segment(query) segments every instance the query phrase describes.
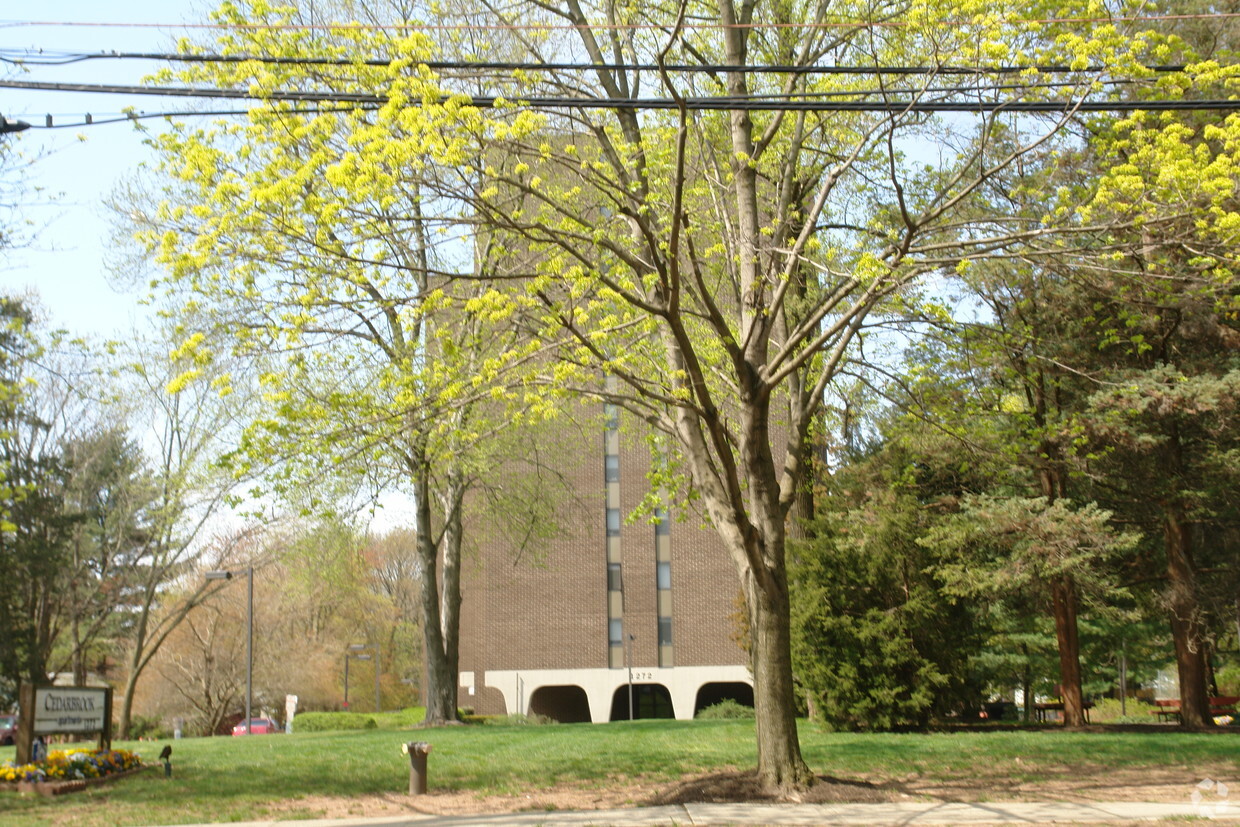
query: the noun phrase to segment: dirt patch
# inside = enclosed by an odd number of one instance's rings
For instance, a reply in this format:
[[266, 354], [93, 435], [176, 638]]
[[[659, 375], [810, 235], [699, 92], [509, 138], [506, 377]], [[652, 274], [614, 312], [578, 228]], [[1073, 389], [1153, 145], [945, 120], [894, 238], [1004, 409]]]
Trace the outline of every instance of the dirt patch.
[[373, 817], [409, 814], [438, 815], [466, 815], [528, 811], [587, 810], [644, 806], [647, 798], [656, 792], [659, 785], [637, 779], [616, 779], [605, 787], [590, 786], [583, 784], [533, 790], [523, 794], [503, 795], [487, 795], [466, 791], [434, 791], [422, 796], [392, 793], [348, 798], [310, 796], [279, 802], [268, 807], [269, 814], [285, 813], [322, 818], [335, 818], [351, 816]]
[[1088, 802], [1097, 801], [1131, 801], [1181, 803], [1189, 801], [1198, 783], [1205, 779], [1231, 780], [1237, 778], [1238, 768], [1234, 763], [1216, 765], [1172, 768], [1111, 769], [1065, 766], [1043, 771], [1036, 778], [1002, 775], [965, 779], [908, 779], [890, 786], [919, 797], [933, 800], [966, 802], [991, 800]]
[[[788, 801], [772, 794], [759, 783], [755, 772], [734, 770], [692, 777], [667, 785], [640, 803], [647, 806], [698, 803], [769, 802]], [[902, 797], [898, 793], [862, 779], [845, 779], [819, 775], [817, 784], [795, 798], [796, 803], [858, 803], [891, 801]]]
[[[914, 800], [961, 802], [992, 801], [1136, 801], [1181, 803], [1189, 801], [1196, 784], [1205, 778], [1236, 780], [1237, 767], [1233, 762], [1206, 767], [1180, 767], [1134, 770], [1101, 769], [1087, 766], [1066, 766], [1040, 770], [1035, 778], [1020, 776], [1018, 762], [980, 777], [943, 779], [912, 775], [902, 778], [841, 778], [822, 776], [812, 788], [795, 800], [801, 803], [857, 803]], [[529, 811], [585, 810], [707, 802], [767, 802], [777, 800], [760, 786], [752, 770], [733, 769], [669, 781], [662, 779], [618, 777], [599, 784], [569, 784], [512, 795], [483, 795], [478, 793], [438, 791], [415, 797], [394, 793], [350, 798], [304, 797], [269, 805], [266, 813], [326, 818], [395, 816], [404, 814], [459, 815]]]

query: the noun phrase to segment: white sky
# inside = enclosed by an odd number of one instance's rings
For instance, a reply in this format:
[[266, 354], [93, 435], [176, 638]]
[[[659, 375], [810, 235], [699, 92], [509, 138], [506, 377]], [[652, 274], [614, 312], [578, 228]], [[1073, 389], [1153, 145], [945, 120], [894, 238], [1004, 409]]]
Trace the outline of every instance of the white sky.
[[[129, 107], [148, 112], [188, 110], [190, 102], [156, 97], [0, 89], [0, 116], [30, 123], [32, 128], [14, 137], [23, 155], [40, 158], [27, 173], [28, 190], [19, 202], [19, 218], [41, 229], [29, 248], [6, 251], [0, 258], [0, 293], [37, 292], [51, 324], [79, 335], [114, 337], [132, 329], [142, 319], [145, 278], [134, 290], [115, 283], [107, 269], [112, 233], [111, 218], [104, 204], [116, 187], [151, 157], [140, 134], [129, 123], [82, 125], [88, 112], [99, 122]], [[213, 0], [127, 0], [123, 3], [94, 0], [43, 0], [23, 6], [10, 1], [0, 22], [0, 47], [8, 58], [14, 50], [39, 49], [45, 52], [172, 52], [179, 24], [205, 21]], [[139, 85], [142, 77], [157, 70], [161, 64], [134, 60], [94, 60], [61, 67], [31, 67], [27, 73], [6, 64], [0, 67], [0, 79], [99, 84]], [[376, 531], [413, 522], [409, 500], [394, 492], [382, 498], [384, 507], [372, 523]], [[67, 22], [169, 24], [164, 27], [29, 25]], [[69, 128], [44, 128], [48, 113], [56, 124], [78, 124]], [[51, 204], [36, 189], [62, 194]], [[162, 120], [145, 121], [149, 129], [157, 130]]]
[[[33, 125], [14, 139], [23, 155], [40, 158], [27, 171], [27, 190], [20, 199], [18, 216], [38, 230], [34, 243], [28, 248], [6, 251], [0, 263], [0, 293], [37, 291], [53, 325], [78, 333], [109, 335], [127, 330], [141, 317], [141, 289], [131, 292], [115, 289], [105, 267], [112, 230], [104, 202], [115, 189], [147, 156], [141, 135], [128, 123], [45, 129], [45, 116], [51, 113], [54, 124], [82, 124], [87, 112], [99, 121], [129, 106], [150, 112], [181, 108], [175, 99], [0, 89], [0, 115]], [[6, 17], [0, 20], [0, 47], [8, 58], [14, 49], [41, 49], [45, 52], [168, 51], [176, 36], [176, 29], [98, 26], [23, 25], [27, 23], [147, 23], [176, 24], [205, 19], [204, 3], [194, 0], [128, 0], [124, 3], [93, 0], [44, 0], [31, 4], [6, 3]], [[0, 78], [15, 80], [137, 85], [141, 77], [156, 70], [157, 64], [141, 61], [95, 60], [59, 67], [31, 67], [26, 72], [5, 63]], [[54, 204], [40, 190], [58, 195]]]

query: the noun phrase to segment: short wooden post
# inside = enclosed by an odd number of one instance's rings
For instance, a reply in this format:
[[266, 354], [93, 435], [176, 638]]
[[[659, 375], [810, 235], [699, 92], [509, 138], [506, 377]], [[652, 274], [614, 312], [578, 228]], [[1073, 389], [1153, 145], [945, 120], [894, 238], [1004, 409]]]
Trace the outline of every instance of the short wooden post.
[[431, 744], [424, 742], [410, 742], [402, 745], [402, 751], [410, 757], [410, 770], [409, 795], [421, 795], [427, 793], [427, 777], [428, 773], [427, 766], [428, 762], [427, 757], [432, 748]]

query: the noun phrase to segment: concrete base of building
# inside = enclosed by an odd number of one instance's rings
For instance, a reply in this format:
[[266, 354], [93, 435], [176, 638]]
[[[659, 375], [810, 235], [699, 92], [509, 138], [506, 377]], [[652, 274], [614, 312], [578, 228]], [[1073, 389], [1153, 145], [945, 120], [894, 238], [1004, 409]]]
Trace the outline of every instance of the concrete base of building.
[[[474, 698], [493, 697], [496, 689], [501, 696], [505, 714], [541, 714], [563, 722], [605, 722], [638, 718], [662, 717], [691, 720], [700, 709], [729, 697], [752, 706], [752, 678], [746, 666], [733, 665], [665, 668], [634, 668], [631, 672], [626, 669], [592, 669], [461, 672], [459, 697], [462, 706], [470, 705]], [[485, 704], [478, 704], [478, 712], [492, 712]], [[632, 716], [629, 701], [630, 685], [632, 689]]]

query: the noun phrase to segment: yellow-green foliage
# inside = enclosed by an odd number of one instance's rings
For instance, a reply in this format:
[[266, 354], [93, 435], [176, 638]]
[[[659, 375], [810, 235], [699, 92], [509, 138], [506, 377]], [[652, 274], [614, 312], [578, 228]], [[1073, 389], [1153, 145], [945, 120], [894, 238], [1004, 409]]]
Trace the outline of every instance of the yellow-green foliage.
[[[432, 40], [411, 26], [404, 31], [347, 26], [318, 30], [292, 27], [293, 9], [257, 0], [223, 3], [212, 16], [224, 32], [213, 42], [180, 44], [183, 51], [281, 58], [286, 61], [205, 62], [157, 75], [153, 82], [243, 89], [260, 99], [246, 119], [225, 119], [203, 126], [179, 124], [151, 139], [166, 178], [165, 197], [137, 234], [167, 271], [159, 286], [184, 320], [183, 343], [170, 356], [183, 370], [168, 386], [174, 393], [207, 376], [206, 367], [224, 354], [206, 346], [207, 339], [263, 365], [262, 398], [268, 408], [244, 436], [239, 456], [295, 456], [359, 474], [386, 450], [399, 466], [403, 446], [415, 439], [428, 459], [450, 461], [463, 473], [494, 464], [488, 455], [500, 449], [482, 437], [556, 414], [557, 407], [523, 374], [539, 348], [537, 340], [512, 338], [513, 316], [527, 306], [519, 293], [487, 286], [485, 279], [436, 277], [446, 258], [469, 259], [474, 240], [448, 230], [470, 226], [456, 215], [460, 206], [433, 199], [425, 182], [433, 170], [469, 169], [488, 140], [527, 136], [542, 120], [528, 112], [497, 122], [449, 88], [425, 64], [432, 55]], [[385, 101], [378, 107], [309, 105], [270, 99], [276, 90], [377, 95]], [[347, 62], [321, 71], [297, 58], [333, 58]], [[233, 387], [227, 376], [211, 380], [222, 395]], [[475, 268], [490, 266], [483, 253], [473, 255]]]

